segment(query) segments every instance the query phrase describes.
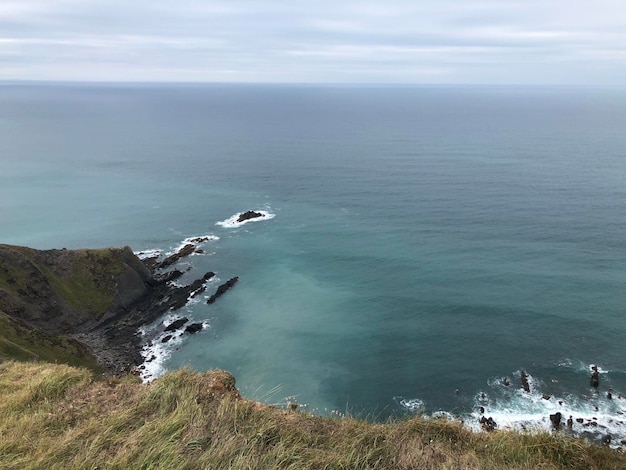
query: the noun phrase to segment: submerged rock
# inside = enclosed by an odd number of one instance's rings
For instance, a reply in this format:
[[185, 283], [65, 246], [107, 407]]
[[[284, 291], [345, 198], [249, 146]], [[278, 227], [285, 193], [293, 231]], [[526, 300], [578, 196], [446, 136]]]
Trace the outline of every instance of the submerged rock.
[[233, 287], [238, 280], [238, 277], [234, 277], [218, 287], [217, 291], [207, 300], [207, 304], [211, 304], [213, 303], [222, 295], [228, 290]]

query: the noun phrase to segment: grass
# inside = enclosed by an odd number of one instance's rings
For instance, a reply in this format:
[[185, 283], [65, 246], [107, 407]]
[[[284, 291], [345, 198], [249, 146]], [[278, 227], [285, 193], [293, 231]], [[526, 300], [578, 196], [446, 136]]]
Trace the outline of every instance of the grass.
[[68, 337], [48, 335], [28, 327], [14, 320], [0, 310], [0, 358], [9, 359], [15, 359], [21, 361], [35, 361], [58, 362], [80, 367], [85, 367], [94, 371], [101, 371], [94, 357], [78, 342]]
[[521, 434], [509, 432], [473, 433], [457, 422], [419, 417], [388, 423], [372, 423], [348, 417], [332, 418], [270, 407], [240, 398], [231, 375], [220, 370], [200, 374], [183, 369], [145, 385], [130, 377], [119, 379], [99, 379], [86, 370], [63, 365], [8, 362], [0, 364], [0, 468], [13, 469], [190, 469], [201, 468], [258, 469], [555, 469], [599, 469], [626, 468], [626, 457], [620, 453], [563, 436], [545, 434]]
[[[112, 301], [115, 291], [118, 277], [127, 267], [120, 258], [120, 249], [107, 248], [101, 249], [77, 250], [65, 251], [64, 255], [70, 259], [67, 263], [67, 270], [61, 273], [55, 272], [52, 266], [42, 260], [41, 252], [24, 247], [12, 247], [25, 257], [41, 272], [55, 292], [69, 305], [74, 308], [88, 313], [97, 317], [105, 313]], [[21, 277], [19, 272], [16, 277]]]

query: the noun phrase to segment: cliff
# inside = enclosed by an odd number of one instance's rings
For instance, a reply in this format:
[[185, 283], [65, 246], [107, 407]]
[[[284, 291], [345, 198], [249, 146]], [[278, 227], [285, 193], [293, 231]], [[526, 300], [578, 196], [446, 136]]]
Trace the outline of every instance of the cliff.
[[192, 293], [200, 290], [213, 273], [209, 273], [187, 286], [179, 287], [167, 282], [183, 274], [175, 270], [163, 273], [159, 266], [147, 267], [128, 247], [85, 250], [37, 250], [25, 247], [0, 245], [0, 351], [0, 358], [35, 359], [85, 366], [95, 370], [123, 373], [141, 363], [140, 340], [136, 334], [137, 328], [154, 320], [168, 311], [182, 307]]

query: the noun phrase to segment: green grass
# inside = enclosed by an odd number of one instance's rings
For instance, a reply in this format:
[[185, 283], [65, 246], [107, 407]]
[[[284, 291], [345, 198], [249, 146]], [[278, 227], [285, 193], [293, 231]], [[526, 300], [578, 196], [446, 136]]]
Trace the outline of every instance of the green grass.
[[83, 346], [73, 339], [62, 336], [52, 336], [30, 328], [15, 321], [0, 311], [0, 359], [12, 359], [20, 361], [36, 361], [57, 362], [86, 368], [97, 372], [102, 371], [95, 359]]
[[15, 469], [157, 469], [223, 469], [479, 469], [609, 469], [626, 468], [626, 457], [621, 453], [562, 436], [505, 432], [473, 433], [457, 422], [419, 417], [390, 423], [372, 423], [348, 417], [330, 418], [269, 407], [240, 397], [229, 374], [222, 371], [213, 371], [201, 374], [183, 370], [167, 375], [145, 386], [133, 378], [97, 380], [87, 370], [61, 365], [8, 362], [0, 365], [0, 468]]
[[98, 317], [105, 313], [112, 301], [115, 291], [118, 277], [127, 267], [120, 258], [118, 249], [109, 248], [84, 250], [73, 250], [65, 253], [71, 258], [70, 268], [68, 272], [61, 274], [54, 273], [50, 266], [46, 265], [36, 251], [25, 247], [13, 247], [24, 255], [41, 272], [57, 294], [69, 305], [74, 308]]

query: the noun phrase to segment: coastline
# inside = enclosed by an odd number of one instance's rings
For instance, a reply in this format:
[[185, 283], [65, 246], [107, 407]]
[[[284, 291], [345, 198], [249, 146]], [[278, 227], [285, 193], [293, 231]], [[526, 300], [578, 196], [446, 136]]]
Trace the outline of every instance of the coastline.
[[[198, 245], [209, 239], [200, 237], [188, 242], [174, 253], [162, 259], [158, 255], [141, 260], [129, 247], [92, 250], [37, 250], [25, 247], [0, 245], [0, 266], [4, 280], [0, 288], [0, 309], [3, 319], [19, 326], [19, 334], [41, 335], [41, 343], [79, 344], [77, 355], [85, 356], [88, 350], [105, 374], [120, 376], [130, 372], [136, 374], [144, 361], [142, 354], [143, 342], [138, 333], [140, 327], [153, 322], [169, 312], [175, 312], [186, 305], [190, 299], [204, 291], [207, 283], [215, 274], [210, 272], [184, 286], [174, 282], [185, 273], [171, 266], [182, 258], [198, 251]], [[189, 328], [182, 332], [194, 333], [202, 327], [180, 324]], [[5, 343], [14, 344], [16, 338], [2, 338]], [[31, 352], [32, 359], [38, 360], [41, 355]]]

